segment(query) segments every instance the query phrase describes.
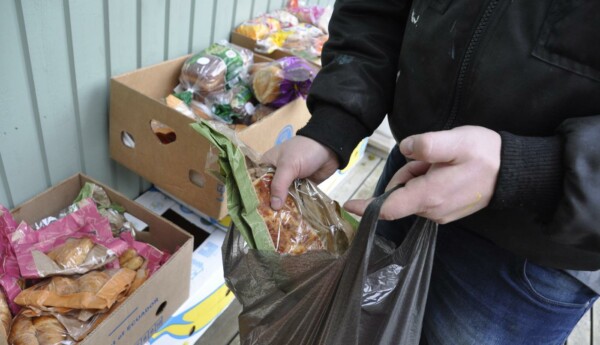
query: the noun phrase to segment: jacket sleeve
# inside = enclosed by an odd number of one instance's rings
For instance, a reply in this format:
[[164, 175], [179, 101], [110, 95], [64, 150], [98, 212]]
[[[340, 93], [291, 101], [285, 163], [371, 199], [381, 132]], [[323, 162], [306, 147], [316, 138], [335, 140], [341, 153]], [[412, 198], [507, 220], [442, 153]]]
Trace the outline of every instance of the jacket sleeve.
[[360, 140], [372, 134], [386, 115], [392, 108], [395, 82], [398, 69], [398, 61], [403, 33], [410, 4], [410, 0], [337, 0], [329, 27], [330, 37], [323, 50], [322, 59], [323, 67], [314, 81], [306, 103], [312, 115], [308, 123], [298, 134], [312, 138], [330, 148], [336, 153], [341, 167], [346, 166], [353, 150]]
[[501, 132], [502, 140], [501, 165], [494, 197], [490, 204], [490, 208], [499, 209], [517, 207], [525, 207], [537, 213], [539, 221], [543, 223], [546, 234], [559, 243], [576, 246], [584, 250], [597, 251], [600, 245], [600, 116], [593, 116], [567, 119], [558, 128], [554, 136], [541, 138], [523, 137]]

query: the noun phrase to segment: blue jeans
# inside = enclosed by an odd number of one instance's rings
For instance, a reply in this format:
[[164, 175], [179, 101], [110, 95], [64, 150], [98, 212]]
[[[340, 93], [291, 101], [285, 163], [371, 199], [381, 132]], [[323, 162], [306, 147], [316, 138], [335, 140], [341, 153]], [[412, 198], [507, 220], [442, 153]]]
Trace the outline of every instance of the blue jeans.
[[[593, 291], [563, 271], [538, 265], [519, 257], [470, 231], [453, 224], [439, 226], [434, 263], [423, 326], [422, 343], [432, 345], [470, 345], [498, 345], [502, 344], [519, 345], [558, 345], [563, 344], [575, 325], [598, 297]], [[398, 243], [413, 221], [409, 219], [390, 222], [380, 222], [377, 233]], [[382, 193], [390, 178], [406, 162], [397, 149], [391, 153], [375, 193]]]

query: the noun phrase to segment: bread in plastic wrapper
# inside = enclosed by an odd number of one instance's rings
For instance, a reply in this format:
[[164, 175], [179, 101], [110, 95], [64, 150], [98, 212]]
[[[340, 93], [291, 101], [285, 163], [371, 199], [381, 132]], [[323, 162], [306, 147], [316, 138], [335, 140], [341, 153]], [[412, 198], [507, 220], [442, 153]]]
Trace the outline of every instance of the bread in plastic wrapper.
[[302, 254], [310, 250], [324, 250], [337, 255], [343, 254], [351, 242], [354, 235], [354, 228], [352, 222], [346, 218], [338, 204], [330, 199], [311, 182], [305, 179], [298, 180], [291, 186], [283, 210], [273, 211], [270, 206], [270, 184], [272, 177], [273, 167], [261, 165], [259, 154], [241, 143], [232, 130], [217, 123], [202, 122], [190, 125], [218, 149], [220, 170], [223, 176], [227, 191], [229, 214], [250, 248], [277, 252], [281, 254]]
[[80, 276], [53, 276], [23, 291], [15, 298], [15, 302], [20, 305], [35, 308], [44, 311], [53, 311], [53, 308], [84, 309], [108, 309], [116, 302], [126, 294], [136, 275], [135, 271], [125, 268], [100, 271], [92, 271]]
[[9, 345], [71, 345], [76, 344], [75, 340], [69, 336], [64, 327], [53, 315], [44, 315], [37, 317], [28, 317], [20, 314], [15, 317], [12, 323], [10, 334], [8, 340]]
[[80, 191], [73, 204], [77, 205], [81, 201], [88, 198], [92, 199], [96, 205], [99, 213], [109, 221], [113, 235], [116, 236], [123, 232], [127, 232], [133, 235], [135, 234], [135, 227], [124, 217], [125, 208], [118, 204], [112, 202], [104, 189], [96, 184], [90, 182], [86, 182]]
[[146, 277], [149, 277], [159, 269], [161, 265], [167, 261], [170, 255], [147, 243], [136, 241], [130, 234], [125, 233], [121, 234], [121, 239], [128, 245], [128, 249], [119, 257], [119, 263], [121, 267], [127, 268], [136, 271], [142, 268], [147, 270]]
[[318, 72], [317, 68], [312, 65], [302, 58], [292, 56], [279, 59], [271, 63], [266, 64], [256, 70], [252, 75], [252, 86], [256, 98], [260, 103], [268, 105], [275, 108], [279, 108], [289, 103], [299, 97], [306, 98], [310, 89], [313, 80]]
[[60, 274], [64, 275], [73, 274], [81, 274], [104, 266], [112, 261], [127, 248], [126, 243], [118, 238], [113, 238], [109, 221], [99, 213], [92, 199], [83, 199], [79, 204], [78, 210], [62, 218], [39, 230], [35, 231], [26, 222], [21, 222], [15, 231], [11, 234], [10, 239], [11, 246], [16, 255], [22, 278], [37, 278]]
[[274, 31], [280, 30], [282, 26], [280, 21], [274, 18], [265, 16], [259, 16], [261, 17], [254, 18], [244, 22], [236, 27], [233, 31], [247, 37], [257, 40], [262, 39], [270, 33]]
[[9, 307], [13, 314], [19, 313], [20, 307], [12, 301], [21, 292], [24, 281], [21, 276], [16, 256], [9, 242], [9, 238], [16, 229], [17, 224], [9, 210], [0, 204], [0, 285], [1, 289], [5, 294]]
[[302, 23], [296, 26], [280, 30], [272, 33], [263, 39], [257, 42], [255, 50], [260, 53], [270, 54], [279, 49], [306, 59], [310, 61], [318, 60], [321, 55], [323, 43], [329, 37], [318, 28], [310, 24]]
[[246, 77], [248, 66], [253, 62], [253, 56], [252, 52], [244, 48], [236, 47], [226, 42], [219, 42], [213, 44], [209, 47], [201, 52], [192, 56], [186, 60], [182, 68], [180, 78], [180, 82], [185, 91], [192, 92], [194, 99], [202, 102], [207, 95], [216, 92], [220, 92], [231, 89], [234, 86], [243, 81]]

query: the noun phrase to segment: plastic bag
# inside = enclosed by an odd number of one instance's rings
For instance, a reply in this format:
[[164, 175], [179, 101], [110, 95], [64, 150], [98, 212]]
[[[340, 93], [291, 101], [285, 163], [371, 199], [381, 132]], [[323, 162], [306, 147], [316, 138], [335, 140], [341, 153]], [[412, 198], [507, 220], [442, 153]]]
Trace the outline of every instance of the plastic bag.
[[356, 236], [349, 250], [339, 257], [323, 251], [313, 251], [297, 256], [282, 255], [248, 248], [236, 228], [229, 229], [223, 248], [224, 272], [227, 284], [243, 307], [239, 320], [240, 340], [242, 344], [269, 344], [384, 345], [393, 344], [418, 345], [433, 261], [437, 224], [421, 218], [415, 223], [403, 243], [396, 249], [392, 243], [375, 236], [375, 227], [381, 206], [389, 192], [371, 202], [362, 220]]
[[292, 6], [287, 7], [288, 12], [296, 16], [299, 21], [305, 23], [311, 24], [317, 27], [322, 30], [326, 34], [328, 34], [328, 30], [329, 22], [331, 18], [333, 11], [331, 7], [325, 7], [316, 5], [314, 6]]
[[149, 244], [137, 241], [128, 233], [122, 233], [121, 237], [127, 244], [129, 247], [119, 258], [119, 265], [126, 268], [136, 271], [143, 267], [148, 271], [146, 276], [148, 277], [158, 270], [162, 264], [166, 262], [170, 256], [168, 253], [164, 252]]
[[270, 33], [274, 31], [280, 30], [282, 27], [281, 22], [275, 18], [266, 16], [259, 16], [261, 17], [254, 18], [242, 23], [235, 28], [234, 31], [244, 36], [257, 40], [262, 39]]
[[9, 345], [73, 345], [77, 343], [71, 338], [62, 324], [53, 316], [49, 315], [45, 315], [37, 317], [30, 317], [20, 314], [15, 317], [12, 323], [10, 334], [8, 341]]
[[185, 91], [192, 92], [194, 99], [203, 103], [205, 97], [211, 93], [227, 91], [246, 79], [248, 66], [253, 62], [253, 56], [252, 52], [246, 49], [234, 46], [224, 41], [225, 42], [214, 43], [208, 48], [186, 60], [182, 68], [180, 78], [180, 82]]
[[29, 227], [25, 222], [21, 222], [15, 231], [11, 234], [10, 241], [12, 248], [15, 253], [22, 278], [37, 278], [60, 274], [81, 274], [102, 267], [113, 260], [127, 248], [126, 242], [112, 237], [112, 232], [108, 220], [99, 214], [94, 203], [91, 199], [83, 199], [79, 204], [78, 210], [43, 228], [36, 231]]
[[272, 33], [262, 40], [257, 41], [255, 50], [260, 53], [270, 54], [278, 49], [303, 58], [312, 61], [320, 59], [323, 44], [329, 38], [320, 29], [310, 24], [302, 23], [298, 25], [290, 28], [280, 30]]
[[17, 224], [8, 209], [1, 205], [0, 206], [0, 285], [7, 298], [8, 304], [13, 314], [19, 313], [20, 307], [12, 301], [21, 292], [24, 282], [21, 276], [16, 256], [9, 242], [9, 239], [17, 228]]
[[86, 182], [73, 203], [76, 205], [81, 201], [88, 198], [92, 199], [96, 205], [99, 213], [109, 221], [113, 235], [117, 237], [120, 233], [127, 232], [134, 236], [135, 236], [135, 228], [131, 223], [127, 221], [124, 215], [125, 208], [118, 204], [112, 202], [104, 189], [94, 183]]
[[241, 231], [248, 244], [253, 248], [285, 254], [301, 254], [309, 250], [326, 251], [338, 256], [346, 250], [354, 235], [354, 231], [351, 222], [345, 218], [339, 205], [320, 192], [316, 186], [307, 180], [298, 180], [290, 189], [284, 203], [285, 207], [277, 212], [270, 208], [270, 183], [272, 176], [272, 167], [260, 165], [259, 155], [241, 143], [230, 129], [215, 123], [203, 122], [192, 124], [193, 128], [208, 139], [219, 151], [219, 165], [224, 176], [228, 199], [228, 210], [233, 221]]
[[100, 271], [92, 271], [80, 276], [56, 276], [46, 279], [35, 285], [22, 291], [15, 299], [16, 303], [22, 306], [47, 311], [57, 311], [52, 308], [107, 310], [116, 302], [124, 297], [135, 277], [135, 271], [125, 268]]
[[256, 70], [252, 76], [252, 85], [255, 96], [260, 103], [279, 108], [300, 97], [306, 98], [313, 80], [318, 72], [317, 68], [313, 66], [303, 59], [296, 57], [285, 57], [264, 65]]

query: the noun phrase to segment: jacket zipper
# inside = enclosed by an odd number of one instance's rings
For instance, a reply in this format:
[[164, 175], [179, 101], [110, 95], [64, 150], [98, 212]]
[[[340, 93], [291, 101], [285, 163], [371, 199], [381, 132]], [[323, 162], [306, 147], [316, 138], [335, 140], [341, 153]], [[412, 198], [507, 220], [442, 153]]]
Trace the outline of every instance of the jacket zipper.
[[465, 82], [467, 75], [472, 63], [473, 58], [485, 32], [492, 14], [500, 0], [492, 0], [488, 5], [478, 24], [476, 29], [472, 36], [460, 66], [459, 73], [456, 84], [455, 93], [453, 99], [452, 107], [443, 129], [450, 129], [457, 116], [460, 104], [464, 94]]

